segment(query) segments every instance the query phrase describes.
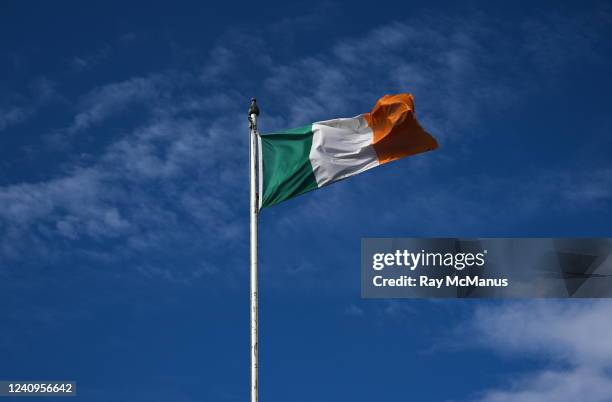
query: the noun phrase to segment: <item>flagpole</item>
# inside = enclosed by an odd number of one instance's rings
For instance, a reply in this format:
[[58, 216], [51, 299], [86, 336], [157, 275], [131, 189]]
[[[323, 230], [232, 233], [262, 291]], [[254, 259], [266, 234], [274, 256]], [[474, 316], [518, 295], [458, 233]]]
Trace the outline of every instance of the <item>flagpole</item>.
[[250, 171], [250, 303], [251, 309], [250, 313], [251, 341], [251, 402], [258, 402], [258, 274], [257, 257], [258, 207], [257, 184], [257, 118], [259, 114], [259, 109], [256, 103], [256, 99], [252, 97], [250, 107], [248, 113], [249, 117], [250, 139], [250, 159], [249, 157]]

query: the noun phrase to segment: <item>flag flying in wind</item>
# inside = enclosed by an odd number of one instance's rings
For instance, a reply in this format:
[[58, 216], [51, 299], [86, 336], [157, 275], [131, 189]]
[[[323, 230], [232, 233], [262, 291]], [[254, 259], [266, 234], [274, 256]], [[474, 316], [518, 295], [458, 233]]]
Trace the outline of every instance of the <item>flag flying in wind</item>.
[[267, 207], [304, 193], [360, 173], [377, 166], [408, 156], [436, 149], [438, 145], [436, 140], [420, 126], [415, 117], [413, 96], [409, 94], [384, 95], [378, 100], [371, 112], [351, 118], [341, 118], [313, 123], [303, 127], [259, 135], [259, 208]]

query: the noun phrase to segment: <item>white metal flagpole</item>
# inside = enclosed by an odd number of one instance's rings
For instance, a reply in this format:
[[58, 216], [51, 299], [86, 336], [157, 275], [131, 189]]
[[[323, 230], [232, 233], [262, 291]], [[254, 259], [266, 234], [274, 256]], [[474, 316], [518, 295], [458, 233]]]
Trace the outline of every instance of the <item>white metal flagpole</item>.
[[249, 163], [250, 175], [250, 300], [251, 310], [250, 314], [251, 340], [251, 402], [258, 402], [258, 286], [257, 253], [258, 212], [257, 175], [257, 147], [258, 143], [257, 138], [257, 118], [259, 114], [259, 109], [256, 103], [256, 99], [252, 97], [250, 107], [248, 113], [249, 117], [250, 139], [250, 159]]

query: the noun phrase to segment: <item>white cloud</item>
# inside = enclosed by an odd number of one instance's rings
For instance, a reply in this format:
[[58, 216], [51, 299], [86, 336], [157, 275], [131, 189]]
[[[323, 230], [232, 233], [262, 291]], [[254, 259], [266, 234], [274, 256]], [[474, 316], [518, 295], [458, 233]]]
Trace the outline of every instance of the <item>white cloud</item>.
[[273, 96], [288, 99], [285, 124], [296, 125], [333, 115], [352, 115], [367, 111], [381, 94], [410, 91], [416, 95], [417, 110], [424, 122], [442, 139], [457, 138], [477, 122], [478, 118], [488, 110], [507, 107], [524, 88], [517, 87], [510, 76], [491, 78], [490, 69], [503, 67], [504, 59], [495, 66], [496, 58], [489, 55], [486, 44], [497, 38], [493, 31], [482, 29], [491, 23], [476, 18], [457, 21], [441, 26], [427, 21], [404, 23], [395, 22], [371, 31], [361, 37], [338, 42], [329, 51], [292, 62], [272, 67], [272, 75], [263, 83]]
[[[245, 177], [246, 161], [236, 149], [246, 149], [247, 137], [228, 133], [246, 132], [246, 128], [236, 126], [245, 119], [227, 112], [210, 119], [220, 108], [226, 110], [233, 94], [201, 94], [185, 89], [185, 84], [196, 86], [195, 78], [169, 73], [135, 78], [95, 88], [81, 99], [81, 109], [68, 131], [83, 131], [128, 110], [131, 105], [139, 104], [147, 107], [147, 113], [135, 128], [125, 130], [97, 156], [87, 158], [87, 164], [77, 161], [58, 172], [49, 180], [36, 183], [18, 183], [0, 187], [0, 232], [4, 234], [0, 253], [14, 261], [62, 252], [76, 252], [116, 259], [144, 251], [166, 253], [168, 241], [182, 244], [183, 252], [205, 254], [221, 242], [235, 242], [244, 235], [238, 222], [243, 218], [234, 206], [242, 200], [238, 182]], [[76, 245], [85, 240], [91, 243], [82, 250]], [[118, 244], [105, 245], [114, 239], [123, 239]], [[72, 242], [72, 246], [62, 248], [63, 241]], [[199, 237], [198, 241], [190, 241], [190, 237]]]
[[35, 79], [28, 85], [27, 94], [8, 96], [15, 99], [16, 104], [10, 105], [0, 106], [0, 132], [11, 126], [24, 122], [31, 117], [43, 106], [59, 96], [56, 91], [54, 83], [43, 77]]
[[590, 402], [612, 401], [612, 342], [612, 321], [608, 319], [612, 310], [612, 304], [608, 302], [566, 301], [564, 302], [523, 302], [509, 303], [499, 306], [478, 307], [473, 320], [474, 337], [483, 345], [510, 358], [543, 359], [549, 363], [546, 368], [511, 378], [505, 386], [484, 391], [475, 400], [482, 402], [529, 402], [544, 401], [567, 402], [579, 401]]
[[610, 402], [612, 398], [612, 377], [601, 371], [582, 367], [566, 371], [555, 371], [547, 370], [531, 374], [515, 382], [506, 390], [496, 390], [486, 391], [478, 401], [485, 402], [574, 402], [578, 401], [585, 402]]
[[99, 123], [105, 119], [122, 112], [135, 103], [154, 101], [159, 94], [158, 85], [163, 84], [164, 80], [161, 77], [153, 75], [148, 77], [137, 77], [125, 81], [109, 84], [96, 88], [82, 98], [79, 103], [81, 111], [77, 113], [72, 124], [68, 129], [69, 132], [74, 132], [88, 128], [93, 124]]
[[106, 59], [110, 56], [111, 52], [111, 46], [105, 46], [96, 51], [80, 56], [76, 56], [69, 62], [72, 68], [77, 71], [81, 71], [86, 70], [92, 68]]
[[24, 120], [31, 112], [21, 107], [12, 106], [14, 107], [4, 108], [5, 109], [0, 108], [0, 131], [4, 130], [8, 126], [18, 123]]

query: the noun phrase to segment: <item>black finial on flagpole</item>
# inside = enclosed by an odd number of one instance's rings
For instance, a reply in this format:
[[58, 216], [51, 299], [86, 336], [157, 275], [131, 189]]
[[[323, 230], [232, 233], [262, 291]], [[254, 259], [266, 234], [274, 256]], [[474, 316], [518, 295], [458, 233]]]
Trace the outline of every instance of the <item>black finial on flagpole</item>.
[[256, 98], [254, 96], [252, 99], [251, 97], [251, 102], [250, 107], [248, 113], [249, 117], [253, 114], [255, 114], [257, 116], [258, 116], [260, 112], [258, 106], [256, 102]]

